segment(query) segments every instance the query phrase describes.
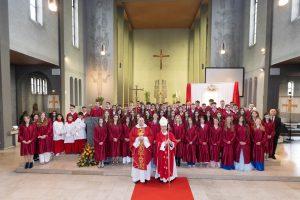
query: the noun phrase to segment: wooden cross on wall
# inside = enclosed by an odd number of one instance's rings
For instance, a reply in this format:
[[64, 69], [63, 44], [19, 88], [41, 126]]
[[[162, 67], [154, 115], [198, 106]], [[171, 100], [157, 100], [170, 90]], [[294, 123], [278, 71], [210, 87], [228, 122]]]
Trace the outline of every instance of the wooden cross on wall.
[[297, 104], [293, 104], [291, 97], [289, 100], [288, 98], [288, 103], [286, 104], [282, 104], [282, 106], [287, 108], [287, 112], [291, 112], [290, 113], [292, 112], [292, 108], [298, 107], [297, 106]]
[[135, 87], [136, 88], [134, 88], [130, 90], [135, 91], [135, 95], [136, 103], [138, 100], [138, 91], [144, 91], [144, 89], [142, 88], [138, 88], [137, 84]]
[[153, 57], [158, 57], [160, 60], [160, 70], [162, 70], [162, 62], [163, 58], [168, 57], [170, 57], [170, 55], [164, 55], [162, 51], [162, 50], [161, 48], [160, 53], [159, 55], [153, 55]]

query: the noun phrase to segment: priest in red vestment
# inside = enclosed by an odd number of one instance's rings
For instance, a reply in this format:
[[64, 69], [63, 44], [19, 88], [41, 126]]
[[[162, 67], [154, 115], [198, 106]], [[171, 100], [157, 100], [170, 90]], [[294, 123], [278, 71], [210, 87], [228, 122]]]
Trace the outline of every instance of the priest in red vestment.
[[157, 145], [157, 167], [156, 171], [155, 178], [159, 178], [162, 182], [166, 183], [166, 182], [174, 180], [177, 176], [177, 171], [175, 159], [175, 155], [176, 151], [175, 149], [177, 141], [173, 133], [169, 132], [167, 126], [168, 128], [168, 120], [164, 117], [163, 116], [160, 120], [161, 131], [158, 134], [156, 139]]
[[138, 124], [134, 127], [132, 129], [130, 133], [130, 146], [132, 154], [132, 159], [133, 159], [131, 175], [133, 182], [135, 183], [139, 181], [143, 184], [146, 180], [149, 181], [151, 177], [151, 169], [152, 149], [153, 137], [151, 131], [150, 127], [149, 127], [145, 124], [144, 120], [141, 116], [138, 120]]

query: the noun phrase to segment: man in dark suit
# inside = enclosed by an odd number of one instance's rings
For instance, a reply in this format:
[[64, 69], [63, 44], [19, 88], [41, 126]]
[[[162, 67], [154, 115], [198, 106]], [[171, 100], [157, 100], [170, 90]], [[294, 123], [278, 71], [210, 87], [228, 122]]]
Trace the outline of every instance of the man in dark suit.
[[279, 136], [280, 136], [281, 124], [281, 118], [279, 117], [276, 109], [270, 109], [270, 113], [269, 111], [271, 121], [275, 124], [275, 132], [274, 141], [273, 152], [271, 156], [270, 154], [270, 158], [275, 159], [276, 159], [275, 155], [278, 142]]

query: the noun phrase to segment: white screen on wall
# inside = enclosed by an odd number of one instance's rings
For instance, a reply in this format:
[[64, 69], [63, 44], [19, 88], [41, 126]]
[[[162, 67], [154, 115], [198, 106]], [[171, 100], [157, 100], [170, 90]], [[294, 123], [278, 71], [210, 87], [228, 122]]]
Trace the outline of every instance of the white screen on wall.
[[243, 92], [244, 84], [243, 86], [244, 72], [244, 68], [230, 68], [212, 67], [208, 67], [206, 68], [205, 79], [206, 83], [212, 83], [229, 82], [233, 82], [238, 81], [239, 85], [239, 92], [240, 96], [243, 96]]

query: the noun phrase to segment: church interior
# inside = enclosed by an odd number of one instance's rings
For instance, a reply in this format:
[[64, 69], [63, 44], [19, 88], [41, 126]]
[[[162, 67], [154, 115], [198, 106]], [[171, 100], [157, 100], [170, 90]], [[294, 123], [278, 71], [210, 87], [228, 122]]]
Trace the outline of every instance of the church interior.
[[[63, 115], [66, 121], [72, 105], [78, 114], [83, 107], [92, 110], [99, 99], [103, 106], [108, 103], [119, 108], [134, 107], [137, 112], [137, 104], [172, 105], [181, 104], [185, 106], [196, 103], [196, 99], [208, 105], [211, 96], [205, 96], [221, 89], [220, 96], [213, 97], [219, 108], [219, 101], [227, 95], [230, 102], [238, 82], [237, 94], [240, 107], [248, 108], [252, 104], [262, 118], [272, 109], [276, 109], [281, 119], [281, 128], [275, 160], [271, 159], [265, 161], [265, 171], [240, 172], [235, 170], [229, 171], [219, 169], [178, 167], [178, 176], [187, 178], [187, 195], [174, 193], [170, 198], [211, 200], [218, 199], [300, 199], [300, 28], [300, 0], [1, 0], [0, 7], [0, 199], [77, 199], [81, 198], [96, 199], [139, 199], [146, 193], [142, 199], [165, 199], [152, 196], [157, 190], [138, 184], [132, 183], [130, 177], [130, 165], [109, 165], [102, 168], [77, 166], [78, 155], [55, 157], [46, 165], [35, 164], [32, 169], [24, 170], [22, 164], [19, 130], [24, 112], [34, 115], [35, 111], [50, 113], [54, 111]], [[85, 120], [87, 133], [94, 128], [95, 119]], [[208, 79], [221, 80], [219, 84]]]

